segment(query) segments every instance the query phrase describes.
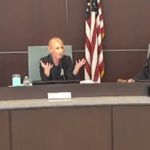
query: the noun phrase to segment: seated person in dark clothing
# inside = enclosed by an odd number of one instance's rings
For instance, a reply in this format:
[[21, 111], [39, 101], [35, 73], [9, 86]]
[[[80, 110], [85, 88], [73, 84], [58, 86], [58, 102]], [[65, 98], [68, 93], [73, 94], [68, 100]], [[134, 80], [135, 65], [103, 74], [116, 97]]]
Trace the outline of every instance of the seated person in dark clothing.
[[144, 68], [142, 72], [135, 76], [131, 79], [128, 80], [128, 83], [132, 83], [137, 81], [138, 80], [150, 80], [150, 56], [147, 60], [146, 66]]
[[64, 45], [61, 39], [56, 37], [57, 38], [52, 38], [49, 42], [48, 49], [50, 53], [48, 56], [41, 58], [40, 63], [40, 72], [41, 78], [43, 81], [52, 80], [70, 80], [77, 79], [77, 76], [76, 76], [82, 66], [85, 64], [86, 60], [84, 59], [77, 61], [76, 62], [75, 68], [70, 57], [65, 55], [64, 56], [65, 48], [64, 50]]

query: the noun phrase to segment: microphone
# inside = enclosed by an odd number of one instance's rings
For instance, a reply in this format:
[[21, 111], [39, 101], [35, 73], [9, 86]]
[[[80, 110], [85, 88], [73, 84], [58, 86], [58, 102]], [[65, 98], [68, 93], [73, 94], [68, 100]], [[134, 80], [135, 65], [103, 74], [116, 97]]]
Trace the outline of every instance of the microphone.
[[61, 75], [61, 77], [62, 75], [64, 80], [65, 80], [64, 69], [62, 67], [61, 62], [62, 58], [60, 61], [60, 63]]

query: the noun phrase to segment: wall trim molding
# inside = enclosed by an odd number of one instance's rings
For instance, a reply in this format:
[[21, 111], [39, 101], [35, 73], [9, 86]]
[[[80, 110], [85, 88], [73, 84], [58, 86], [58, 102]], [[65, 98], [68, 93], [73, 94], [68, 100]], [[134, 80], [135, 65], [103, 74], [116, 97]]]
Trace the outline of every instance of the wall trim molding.
[[[149, 51], [146, 49], [107, 49], [109, 50], [105, 49], [107, 50], [103, 50], [103, 52], [131, 52], [136, 51], [134, 52], [138, 51], [136, 52], [141, 51]], [[79, 52], [85, 52], [85, 50], [73, 50], [73, 52], [76, 52], [74, 53]]]
[[[135, 52], [144, 51], [142, 52], [147, 51], [149, 50], [145, 49], [115, 49], [109, 50], [111, 49], [107, 50], [103, 50], [103, 52]], [[1, 53], [0, 51], [0, 54], [20, 54], [25, 53], [26, 54], [29, 52], [27, 51], [5, 51], [7, 52], [2, 51]], [[74, 53], [81, 52], [85, 52], [85, 50], [73, 50], [72, 52]]]
[[140, 51], [149, 51], [146, 49], [113, 49], [111, 50], [102, 50], [105, 52], [106, 51], [107, 53], [107, 51], [111, 52], [115, 51], [120, 52], [127, 52]]
[[4, 52], [0, 52], [0, 54], [17, 54], [28, 53], [28, 51], [8, 51]]
[[67, 45], [69, 41], [69, 29], [68, 31], [69, 26], [68, 13], [68, 0], [64, 1], [66, 2], [66, 41]]

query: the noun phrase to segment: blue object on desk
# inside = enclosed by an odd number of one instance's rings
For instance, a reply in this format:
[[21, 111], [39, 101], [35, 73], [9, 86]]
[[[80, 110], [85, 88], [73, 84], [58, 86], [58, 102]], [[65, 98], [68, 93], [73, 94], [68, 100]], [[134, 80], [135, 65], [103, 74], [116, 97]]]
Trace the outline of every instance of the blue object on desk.
[[13, 75], [12, 76], [12, 85], [15, 86], [21, 86], [21, 79], [19, 74], [15, 74]]

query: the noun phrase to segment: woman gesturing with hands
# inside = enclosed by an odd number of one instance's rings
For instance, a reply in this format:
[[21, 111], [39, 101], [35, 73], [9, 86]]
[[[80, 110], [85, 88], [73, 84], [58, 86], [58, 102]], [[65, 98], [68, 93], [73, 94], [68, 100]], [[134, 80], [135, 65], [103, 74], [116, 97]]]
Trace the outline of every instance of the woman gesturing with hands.
[[47, 80], [70, 80], [77, 79], [77, 75], [80, 69], [85, 63], [86, 62], [85, 59], [84, 59], [77, 61], [75, 67], [74, 66], [70, 57], [66, 55], [64, 55], [65, 51], [64, 45], [61, 39], [56, 37], [54, 38], [53, 38], [49, 41], [48, 48], [49, 52], [50, 52], [48, 56], [41, 58], [40, 63], [40, 71], [41, 79], [46, 81]]

